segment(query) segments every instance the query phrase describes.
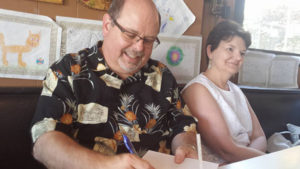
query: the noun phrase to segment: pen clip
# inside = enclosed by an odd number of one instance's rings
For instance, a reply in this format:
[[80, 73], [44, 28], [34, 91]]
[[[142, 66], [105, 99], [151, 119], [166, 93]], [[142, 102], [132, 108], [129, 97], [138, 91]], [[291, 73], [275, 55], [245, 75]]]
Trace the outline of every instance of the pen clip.
[[122, 134], [124, 142], [124, 143], [126, 147], [129, 151], [132, 155], [133, 154], [138, 155], [133, 145], [129, 139], [125, 134]]

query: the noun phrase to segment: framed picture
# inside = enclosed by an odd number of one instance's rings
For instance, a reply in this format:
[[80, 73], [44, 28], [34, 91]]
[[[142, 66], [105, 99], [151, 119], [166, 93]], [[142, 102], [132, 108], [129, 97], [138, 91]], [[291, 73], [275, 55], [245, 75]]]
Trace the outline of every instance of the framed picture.
[[100, 10], [108, 10], [109, 7], [112, 1], [113, 0], [80, 0], [83, 4], [90, 8]]
[[199, 37], [193, 36], [182, 36], [178, 38], [170, 36], [159, 36], [161, 43], [158, 47], [153, 50], [151, 58], [159, 61], [163, 63], [171, 70], [179, 84], [183, 84], [189, 81], [200, 73], [201, 51], [202, 41], [202, 37], [198, 36]]
[[0, 41], [1, 46], [0, 51], [0, 77], [29, 79], [35, 79], [39, 80], [43, 79], [49, 66], [57, 59], [59, 59], [61, 35], [61, 29], [53, 20], [48, 17], [39, 15], [0, 9]]
[[191, 11], [183, 0], [153, 0], [161, 16], [161, 20], [160, 35], [170, 36], [174, 36], [178, 37], [182, 36], [185, 31], [194, 23], [196, 18], [195, 16]]
[[39, 0], [37, 1], [44, 2], [52, 3], [59, 4], [63, 4], [63, 0]]
[[61, 53], [60, 56], [62, 56], [66, 54], [67, 53], [76, 53], [80, 50], [91, 47], [96, 44], [99, 40], [103, 40], [102, 31], [102, 21], [96, 20], [83, 19], [77, 18], [67, 17], [57, 16], [56, 19], [57, 24], [62, 27], [61, 49]]

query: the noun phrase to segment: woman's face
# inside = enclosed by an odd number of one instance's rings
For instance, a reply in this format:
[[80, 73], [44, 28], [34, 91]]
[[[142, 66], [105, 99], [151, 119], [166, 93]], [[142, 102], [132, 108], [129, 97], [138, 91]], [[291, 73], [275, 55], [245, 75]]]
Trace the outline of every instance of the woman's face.
[[217, 48], [213, 51], [210, 50], [211, 45], [209, 45], [207, 50], [208, 56], [211, 62], [211, 68], [217, 69], [221, 72], [228, 73], [232, 75], [236, 74], [239, 70], [243, 62], [245, 53], [246, 52], [246, 48], [244, 40], [241, 37], [237, 36], [233, 36], [233, 37], [227, 40], [221, 40]]

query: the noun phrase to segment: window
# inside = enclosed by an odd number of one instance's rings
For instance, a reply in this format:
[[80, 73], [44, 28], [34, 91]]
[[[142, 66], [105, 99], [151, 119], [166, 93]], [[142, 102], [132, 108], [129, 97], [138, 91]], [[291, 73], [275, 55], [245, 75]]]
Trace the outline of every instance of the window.
[[245, 3], [244, 20], [243, 24], [245, 29], [251, 32], [252, 38], [252, 44], [250, 48], [262, 49], [269, 50], [287, 52], [300, 54], [300, 0], [246, 0]]

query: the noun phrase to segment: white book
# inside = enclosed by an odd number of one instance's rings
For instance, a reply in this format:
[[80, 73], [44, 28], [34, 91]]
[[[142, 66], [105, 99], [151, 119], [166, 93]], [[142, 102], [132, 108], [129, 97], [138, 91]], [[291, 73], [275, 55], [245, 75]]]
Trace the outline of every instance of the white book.
[[[174, 162], [174, 158], [175, 156], [157, 152], [152, 151], [148, 151], [143, 157], [143, 159], [147, 160], [155, 169], [200, 169], [199, 162], [199, 160], [195, 159], [188, 158], [184, 159], [184, 160], [181, 164], [177, 164]], [[217, 169], [219, 164], [210, 162], [205, 161], [202, 161], [203, 167], [203, 169]]]

